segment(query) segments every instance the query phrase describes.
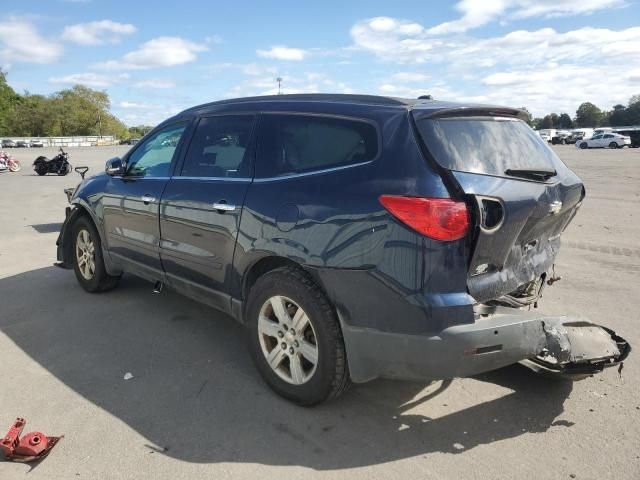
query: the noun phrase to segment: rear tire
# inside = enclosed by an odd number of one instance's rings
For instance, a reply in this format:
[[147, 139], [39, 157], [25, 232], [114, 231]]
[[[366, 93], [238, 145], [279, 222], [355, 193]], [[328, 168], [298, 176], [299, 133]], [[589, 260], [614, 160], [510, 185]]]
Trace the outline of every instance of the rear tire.
[[78, 281], [84, 290], [92, 293], [110, 290], [116, 287], [120, 279], [120, 276], [112, 276], [107, 273], [103, 257], [100, 238], [96, 228], [91, 219], [84, 215], [76, 220], [72, 228], [73, 264], [75, 274]]
[[249, 348], [255, 365], [265, 382], [278, 394], [299, 405], [310, 406], [338, 397], [350, 384], [346, 354], [343, 338], [336, 312], [324, 293], [302, 269], [294, 267], [284, 267], [272, 271], [259, 278], [249, 292], [244, 321], [248, 327]]
[[35, 169], [36, 173], [40, 176], [42, 176], [46, 175], [47, 171], [48, 170], [46, 165], [42, 163], [38, 163], [37, 165], [36, 163]]
[[612, 142], [609, 144], [609, 148], [618, 148], [618, 144], [616, 142]]
[[13, 160], [11, 164], [9, 166], [9, 170], [14, 173], [20, 171], [21, 169], [21, 165], [19, 161], [15, 160]]

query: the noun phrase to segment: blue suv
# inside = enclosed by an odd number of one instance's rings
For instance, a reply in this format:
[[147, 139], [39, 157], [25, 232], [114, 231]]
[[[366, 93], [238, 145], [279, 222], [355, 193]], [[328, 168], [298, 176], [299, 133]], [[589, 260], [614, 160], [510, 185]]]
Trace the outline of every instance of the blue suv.
[[108, 160], [105, 173], [85, 179], [70, 195], [71, 204], [57, 242], [59, 266], [73, 268], [80, 285], [90, 293], [114, 289], [123, 271], [165, 285], [233, 316], [247, 327], [248, 347], [260, 374], [275, 391], [298, 404], [312, 405], [337, 396], [352, 382], [364, 382], [379, 377], [420, 380], [466, 376], [521, 362], [536, 370], [575, 376], [587, 375], [622, 361], [629, 351], [627, 343], [610, 330], [588, 323], [523, 310], [539, 301], [544, 285], [554, 283], [551, 273], [562, 233], [580, 206], [586, 192], [581, 181], [522, 120], [522, 112], [511, 108], [370, 96], [308, 94], [226, 100], [191, 108], [158, 125], [123, 157]]

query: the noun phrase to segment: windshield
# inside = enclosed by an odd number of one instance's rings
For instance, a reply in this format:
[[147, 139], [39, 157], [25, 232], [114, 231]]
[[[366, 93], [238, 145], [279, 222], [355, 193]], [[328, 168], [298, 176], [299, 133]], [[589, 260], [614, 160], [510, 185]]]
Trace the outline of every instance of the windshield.
[[528, 170], [553, 171], [557, 163], [557, 157], [536, 132], [520, 119], [484, 117], [457, 118], [427, 119], [417, 122], [418, 128], [429, 150], [442, 167], [453, 170], [491, 175], [505, 176], [508, 170]]

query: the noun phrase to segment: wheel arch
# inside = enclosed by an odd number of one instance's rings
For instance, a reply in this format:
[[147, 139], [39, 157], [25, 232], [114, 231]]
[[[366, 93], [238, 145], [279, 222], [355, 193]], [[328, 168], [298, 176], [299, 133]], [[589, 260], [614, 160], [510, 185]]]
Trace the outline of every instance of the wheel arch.
[[62, 246], [63, 262], [66, 266], [70, 265], [73, 257], [73, 226], [78, 219], [84, 216], [91, 220], [97, 231], [99, 236], [104, 261], [107, 272], [111, 275], [116, 275], [121, 273], [120, 269], [115, 267], [112, 262], [103, 230], [94, 213], [91, 208], [79, 199], [76, 199], [72, 205], [74, 207], [64, 224], [61, 233], [59, 246]]
[[287, 266], [291, 266], [302, 270], [309, 275], [316, 285], [330, 298], [321, 280], [313, 268], [308, 268], [304, 265], [289, 258], [277, 255], [269, 255], [262, 257], [251, 264], [245, 271], [242, 278], [242, 288], [241, 292], [242, 310], [242, 320], [244, 324], [244, 313], [248, 296], [252, 286], [256, 283], [259, 278], [273, 270]]

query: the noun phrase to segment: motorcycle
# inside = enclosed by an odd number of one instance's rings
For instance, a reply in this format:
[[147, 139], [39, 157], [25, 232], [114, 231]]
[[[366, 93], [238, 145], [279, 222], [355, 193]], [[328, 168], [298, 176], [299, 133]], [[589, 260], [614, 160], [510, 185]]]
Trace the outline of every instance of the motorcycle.
[[36, 173], [41, 176], [45, 175], [48, 173], [55, 173], [60, 176], [64, 176], [71, 172], [72, 167], [68, 160], [70, 155], [67, 153], [60, 147], [58, 155], [50, 159], [41, 155], [34, 161], [33, 166]]
[[0, 150], [0, 171], [4, 171], [8, 169], [11, 172], [16, 172], [20, 171], [21, 167], [20, 162], [5, 152]]

